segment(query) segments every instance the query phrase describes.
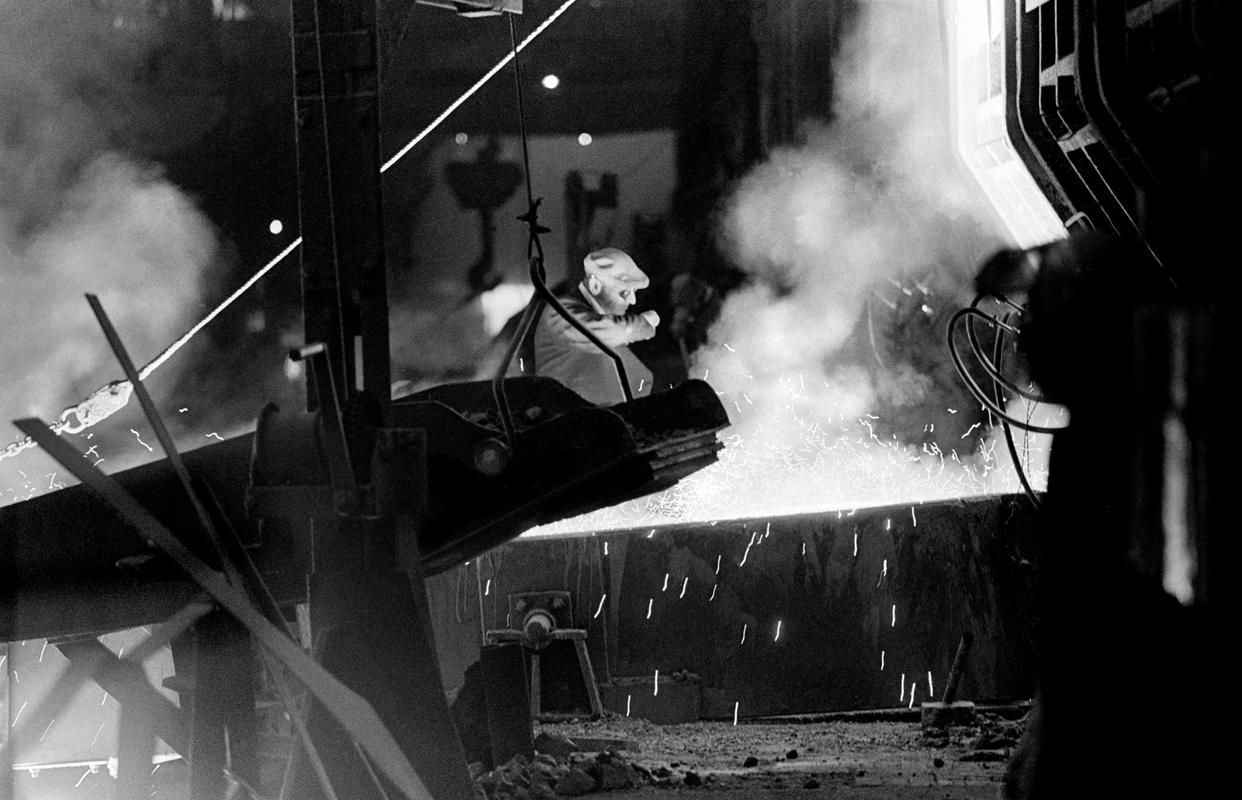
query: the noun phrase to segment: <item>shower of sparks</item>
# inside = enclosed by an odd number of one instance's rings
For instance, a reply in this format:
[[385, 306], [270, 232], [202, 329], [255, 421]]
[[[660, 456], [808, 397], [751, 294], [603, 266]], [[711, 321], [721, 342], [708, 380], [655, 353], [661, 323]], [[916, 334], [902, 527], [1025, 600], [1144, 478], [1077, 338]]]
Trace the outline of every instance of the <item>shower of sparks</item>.
[[608, 597], [606, 593], [601, 596], [596, 612], [595, 612], [592, 618], [598, 618], [602, 612], [606, 598]]
[[653, 696], [658, 696], [659, 669], [658, 668], [654, 670], [653, 689]]
[[679, 599], [684, 598], [687, 589], [688, 583], [688, 576], [685, 576], [683, 580], [683, 584], [679, 595]]
[[[836, 512], [840, 518], [861, 508], [899, 506], [972, 497], [987, 497], [1022, 491], [1017, 472], [994, 440], [1000, 431], [976, 425], [970, 433], [971, 449], [952, 448], [954, 431], [937, 423], [935, 435], [943, 441], [906, 445], [877, 435], [877, 414], [849, 417], [829, 412], [808, 412], [792, 403], [776, 410], [771, 398], [747, 389], [754, 406], [748, 404], [740, 391], [724, 392], [721, 399], [726, 408], [733, 405], [732, 426], [717, 435], [723, 447], [715, 463], [688, 476], [666, 490], [608, 508], [542, 525], [522, 534], [528, 538], [611, 530], [651, 531], [661, 526]], [[1046, 485], [1047, 439], [1030, 446], [1033, 464], [1027, 475], [1038, 492]], [[785, 390], [797, 394], [800, 386], [791, 374], [784, 383]], [[883, 529], [893, 531], [892, 518], [888, 518]], [[912, 521], [917, 524], [917, 508], [913, 508]]]
[[626, 716], [629, 717], [631, 713], [631, 705], [632, 695], [627, 693], [626, 710]]
[[752, 546], [756, 543], [757, 531], [752, 533], [751, 538], [747, 546], [742, 559], [738, 566], [740, 567], [745, 564], [749, 553]]
[[928, 684], [928, 696], [930, 697], [934, 695], [934, 692], [932, 676], [932, 672], [929, 670], [927, 674]]
[[709, 602], [713, 602], [717, 592], [718, 585], [714, 584], [712, 590], [711, 596], [709, 598]]
[[746, 637], [748, 628], [748, 624], [744, 623], [743, 629], [741, 634], [741, 638], [739, 644], [744, 644]]
[[735, 727], [738, 723], [738, 716], [740, 701], [735, 701], [734, 711], [733, 716], [733, 724]]
[[648, 607], [647, 612], [646, 619], [650, 619], [652, 614], [653, 604], [653, 598], [650, 598]]
[[664, 577], [662, 591], [667, 591], [669, 583], [669, 573], [666, 572]]
[[132, 428], [131, 427], [130, 432], [134, 434], [139, 444], [145, 448], [149, 452], [153, 452], [153, 448], [142, 440], [139, 432]]
[[782, 621], [778, 619], [777, 623], [774, 638], [774, 642], [779, 640], [781, 633]]

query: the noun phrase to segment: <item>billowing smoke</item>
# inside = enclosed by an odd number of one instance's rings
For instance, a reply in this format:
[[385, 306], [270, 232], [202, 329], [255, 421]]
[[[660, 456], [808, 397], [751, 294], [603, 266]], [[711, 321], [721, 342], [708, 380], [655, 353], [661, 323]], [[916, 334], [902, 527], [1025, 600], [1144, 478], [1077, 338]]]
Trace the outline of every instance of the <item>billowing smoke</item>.
[[718, 220], [722, 250], [751, 280], [727, 298], [707, 344], [697, 352], [692, 377], [706, 379], [720, 395], [732, 420], [720, 462], [654, 498], [539, 529], [536, 533], [811, 512], [1019, 490], [1007, 453], [1002, 460], [981, 410], [954, 373], [944, 338], [948, 316], [972, 300], [972, 278], [981, 261], [1004, 241], [991, 225], [983, 197], [960, 169], [950, 142], [948, 79], [937, 3], [864, 1], [834, 64], [834, 104], [832, 121], [806, 120], [799, 143], [775, 149], [735, 185]]
[[[152, 135], [158, 120], [142, 119], [135, 81], [150, 46], [151, 29], [123, 30], [124, 21], [93, 4], [64, 0], [0, 0], [0, 126], [0, 375], [0, 418], [9, 431], [0, 441], [7, 443], [20, 436], [7, 420], [33, 414], [49, 421], [108, 381], [123, 377], [82, 295], [97, 294], [139, 367], [152, 358], [191, 324], [197, 314], [201, 273], [219, 256], [214, 228], [186, 195], [164, 177], [157, 164], [128, 155], [130, 143]], [[29, 452], [0, 466], [11, 474], [22, 461], [28, 474], [46, 472], [38, 454]], [[13, 475], [0, 473], [7, 485]]]
[[986, 227], [986, 209], [956, 161], [951, 145], [947, 77], [936, 5], [877, 1], [864, 4], [835, 64], [835, 116], [830, 124], [808, 121], [798, 145], [779, 148], [741, 180], [727, 202], [722, 221], [722, 245], [733, 262], [753, 277], [748, 286], [728, 299], [697, 364], [729, 405], [736, 451], [728, 456], [767, 476], [782, 475], [797, 505], [890, 501], [979, 491], [990, 468], [978, 404], [970, 401], [952, 373], [944, 336], [946, 316], [971, 300], [970, 280], [981, 259], [1002, 241]]

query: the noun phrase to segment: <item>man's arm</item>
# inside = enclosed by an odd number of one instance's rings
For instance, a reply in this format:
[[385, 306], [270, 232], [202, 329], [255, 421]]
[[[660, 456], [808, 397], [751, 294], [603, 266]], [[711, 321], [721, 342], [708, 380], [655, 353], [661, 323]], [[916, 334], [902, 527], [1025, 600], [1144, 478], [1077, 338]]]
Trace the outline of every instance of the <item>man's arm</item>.
[[[567, 310], [590, 331], [609, 347], [615, 347], [652, 338], [655, 334], [659, 319], [658, 315], [653, 311], [617, 316], [599, 314], [581, 302], [563, 302]], [[589, 350], [596, 350], [596, 345], [552, 308], [546, 308], [543, 316], [552, 333], [563, 338], [577, 348]]]

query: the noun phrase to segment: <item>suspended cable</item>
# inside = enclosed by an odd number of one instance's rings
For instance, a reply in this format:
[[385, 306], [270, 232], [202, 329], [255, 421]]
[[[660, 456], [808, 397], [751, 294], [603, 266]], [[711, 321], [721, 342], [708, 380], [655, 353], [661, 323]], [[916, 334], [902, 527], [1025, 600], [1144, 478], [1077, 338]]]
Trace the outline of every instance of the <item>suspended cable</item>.
[[389, 169], [443, 122], [446, 118], [511, 61], [526, 47], [532, 42], [554, 21], [574, 4], [577, 0], [567, 0], [552, 13], [514, 48], [458, 98], [412, 139], [382, 165], [380, 169], [381, 174]]

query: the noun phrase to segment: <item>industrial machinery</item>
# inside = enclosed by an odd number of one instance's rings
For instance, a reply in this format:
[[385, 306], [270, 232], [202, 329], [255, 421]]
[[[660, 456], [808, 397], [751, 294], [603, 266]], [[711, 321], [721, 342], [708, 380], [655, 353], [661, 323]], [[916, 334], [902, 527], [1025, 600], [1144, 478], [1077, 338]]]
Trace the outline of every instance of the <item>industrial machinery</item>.
[[[292, 10], [305, 345], [289, 355], [307, 366], [307, 411], [263, 409], [254, 432], [179, 456], [103, 306], [91, 299], [97, 317], [168, 458], [108, 478], [37, 420], [20, 420], [19, 427], [82, 481], [82, 485], [0, 510], [4, 579], [0, 584], [0, 641], [48, 636], [72, 661], [50, 702], [24, 716], [23, 726], [44, 724], [80, 682], [92, 677], [122, 701], [118, 798], [148, 797], [153, 739], [158, 736], [188, 759], [194, 800], [223, 797], [227, 784], [256, 792], [255, 671], [245, 652], [256, 642], [264, 677], [282, 703], [299, 741], [281, 794], [299, 798], [473, 798], [473, 788], [442, 690], [422, 582], [539, 524], [655, 491], [716, 460], [716, 432], [729, 423], [714, 392], [700, 381], [611, 408], [597, 408], [548, 378], [505, 378], [503, 366], [492, 382], [443, 386], [391, 401], [386, 278], [381, 215], [375, 3], [293, 0]], [[173, 646], [183, 703], [175, 707], [141, 679], [141, 661], [168, 642]], [[94, 640], [101, 632], [162, 622], [137, 650], [120, 659]], [[543, 282], [541, 251], [530, 258], [538, 295], [528, 315], [533, 320], [546, 304], [563, 313]], [[457, 3], [469, 14], [520, 10], [520, 3]], [[291, 624], [296, 606], [307, 610], [309, 627], [296, 637]], [[538, 252], [537, 202], [532, 198], [528, 222]], [[1, 762], [12, 753], [0, 739]]]

